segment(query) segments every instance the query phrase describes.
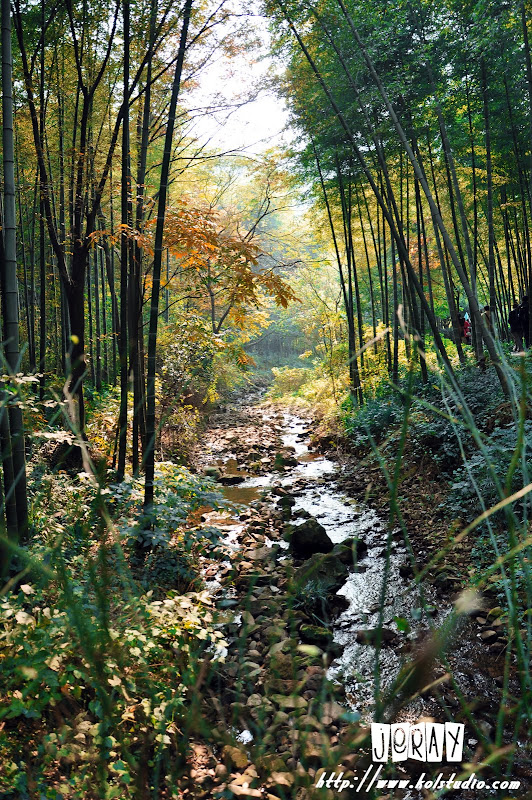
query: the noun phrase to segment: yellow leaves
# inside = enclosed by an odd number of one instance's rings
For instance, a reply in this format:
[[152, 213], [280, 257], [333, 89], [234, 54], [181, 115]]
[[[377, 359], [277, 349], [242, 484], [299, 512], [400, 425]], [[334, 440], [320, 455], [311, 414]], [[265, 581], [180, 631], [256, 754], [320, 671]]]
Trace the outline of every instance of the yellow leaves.
[[250, 355], [246, 353], [242, 350], [237, 358], [237, 363], [243, 367], [247, 367], [256, 366], [256, 362]]

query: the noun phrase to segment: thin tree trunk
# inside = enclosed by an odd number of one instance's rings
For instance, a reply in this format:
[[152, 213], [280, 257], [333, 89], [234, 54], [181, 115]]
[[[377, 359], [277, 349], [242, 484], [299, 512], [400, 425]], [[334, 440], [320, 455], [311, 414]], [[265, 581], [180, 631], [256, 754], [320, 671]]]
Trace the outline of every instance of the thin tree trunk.
[[[14, 160], [12, 73], [11, 28], [11, 10], [9, 0], [2, 0], [1, 7], [2, 39], [2, 101], [3, 169], [4, 181], [1, 279], [4, 345], [4, 352], [9, 370], [13, 373], [18, 372], [20, 367], [19, 344], [19, 327], [16, 230], [16, 208]], [[8, 411], [14, 487], [18, 535], [19, 540], [24, 540], [28, 533], [28, 509], [23, 419], [20, 405], [11, 404]], [[2, 416], [2, 428], [7, 429], [5, 412]], [[13, 486], [7, 486], [6, 491], [6, 503], [9, 492], [13, 490]], [[4, 470], [8, 468], [9, 456], [4, 463]], [[4, 471], [4, 486], [6, 476]]]
[[153, 275], [148, 345], [147, 404], [147, 414], [145, 464], [145, 488], [144, 505], [147, 510], [153, 510], [154, 492], [155, 445], [156, 430], [155, 421], [155, 388], [157, 335], [159, 312], [160, 281], [162, 261], [164, 224], [165, 220], [169, 173], [177, 103], [179, 93], [192, 4], [192, 0], [185, 0], [183, 20], [178, 54], [172, 88], [172, 92], [165, 138], [164, 150], [158, 196], [157, 220], [154, 247]]
[[130, 40], [130, 7], [129, 0], [124, 0], [123, 7], [124, 42], [123, 73], [122, 155], [121, 194], [121, 221], [122, 225], [120, 267], [120, 327], [119, 348], [120, 370], [120, 407], [118, 423], [118, 454], [117, 477], [119, 481], [123, 480], [125, 474], [127, 442], [129, 378], [128, 369], [128, 272], [130, 253], [131, 202], [130, 165], [129, 94]]

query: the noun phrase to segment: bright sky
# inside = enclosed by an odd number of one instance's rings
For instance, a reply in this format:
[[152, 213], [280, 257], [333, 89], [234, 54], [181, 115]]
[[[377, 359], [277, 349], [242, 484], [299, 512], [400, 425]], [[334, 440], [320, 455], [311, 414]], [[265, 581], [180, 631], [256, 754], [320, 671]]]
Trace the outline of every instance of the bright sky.
[[[213, 114], [195, 117], [194, 133], [200, 140], [211, 139], [209, 147], [221, 152], [244, 148], [249, 155], [257, 155], [269, 148], [283, 145], [290, 141], [291, 136], [288, 131], [282, 132], [287, 123], [288, 115], [284, 102], [268, 85], [268, 77], [277, 67], [268, 55], [269, 34], [266, 20], [258, 15], [247, 17], [249, 26], [262, 42], [262, 46], [256, 51], [231, 57], [219, 57], [201, 71], [199, 78], [200, 86], [188, 95], [189, 107], [191, 103], [199, 108], [211, 105], [233, 105], [253, 96], [252, 100], [235, 109], [226, 108]], [[238, 0], [231, 6], [249, 13], [251, 4]]]

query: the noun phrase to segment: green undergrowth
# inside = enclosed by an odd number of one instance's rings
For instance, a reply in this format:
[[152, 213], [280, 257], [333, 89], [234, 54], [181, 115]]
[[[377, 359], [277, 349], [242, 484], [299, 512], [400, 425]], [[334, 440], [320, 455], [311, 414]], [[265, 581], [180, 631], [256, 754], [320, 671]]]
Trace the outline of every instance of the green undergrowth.
[[219, 557], [219, 531], [191, 526], [189, 516], [204, 506], [217, 507], [221, 499], [208, 479], [199, 479], [183, 467], [159, 463], [156, 476], [156, 524], [149, 525], [142, 512], [142, 482], [131, 479], [101, 489], [87, 474], [44, 474], [32, 485], [34, 534], [31, 545], [13, 555], [19, 572], [0, 600], [0, 796], [19, 800], [38, 796], [44, 798], [137, 797], [145, 784], [167, 788], [183, 769], [187, 756], [185, 729], [201, 717], [195, 692], [199, 673], [214, 671], [224, 649], [223, 635], [214, 620], [212, 602], [199, 575], [199, 559]]
[[[532, 421], [528, 419], [532, 384], [531, 359], [506, 360], [503, 353], [502, 368], [509, 386], [509, 393], [505, 397], [494, 367], [482, 371], [470, 365], [457, 369], [455, 383], [441, 373], [431, 373], [429, 384], [424, 384], [415, 368], [395, 386], [386, 380], [373, 398], [359, 408], [347, 399], [342, 406], [343, 422], [349, 447], [365, 464], [377, 462], [387, 477], [382, 487], [389, 494], [391, 522], [402, 524], [407, 537], [402, 515], [412, 517], [422, 529], [431, 557], [428, 570], [439, 579], [448, 574], [460, 576], [460, 584], [453, 580], [453, 589], [469, 587], [485, 597], [484, 605], [495, 606], [515, 648], [511, 663], [516, 666], [522, 693], [517, 702], [522, 721], [529, 718], [532, 690], [530, 671], [532, 578], [530, 568], [532, 538], [530, 534], [530, 486], [532, 471]], [[418, 571], [424, 567], [411, 550], [412, 568]], [[438, 503], [434, 502], [435, 485], [438, 491]], [[430, 524], [424, 523], [424, 517], [430, 516]]]

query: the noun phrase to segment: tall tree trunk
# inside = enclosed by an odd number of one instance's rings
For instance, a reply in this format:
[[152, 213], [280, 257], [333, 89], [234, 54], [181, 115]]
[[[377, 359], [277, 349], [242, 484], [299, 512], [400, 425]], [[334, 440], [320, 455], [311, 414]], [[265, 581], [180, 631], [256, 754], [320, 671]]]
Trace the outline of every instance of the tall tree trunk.
[[495, 280], [495, 238], [493, 214], [493, 192], [492, 169], [491, 142], [490, 119], [486, 66], [484, 58], [481, 61], [481, 77], [485, 133], [486, 159], [487, 203], [488, 245], [488, 262], [489, 294], [489, 303], [493, 330], [498, 330], [497, 319], [497, 306]]
[[[1, 278], [4, 346], [4, 353], [9, 370], [13, 373], [19, 372], [20, 365], [16, 230], [16, 209], [14, 163], [11, 28], [11, 10], [9, 0], [2, 0], [1, 7], [2, 41], [2, 102], [3, 170], [4, 176], [2, 250]], [[20, 406], [12, 404], [9, 408], [8, 416], [11, 441], [13, 475], [18, 533], [19, 539], [24, 540], [28, 532], [28, 511], [23, 420]], [[14, 487], [7, 487], [7, 494]], [[6, 419], [5, 413], [1, 416]]]
[[148, 343], [147, 405], [146, 448], [144, 459], [145, 463], [145, 488], [144, 505], [147, 510], [152, 510], [154, 497], [155, 439], [156, 435], [155, 416], [155, 389], [157, 334], [158, 327], [160, 284], [163, 247], [163, 240], [170, 164], [177, 103], [179, 93], [192, 4], [192, 0], [185, 0], [183, 21], [172, 89], [168, 120], [165, 137], [164, 150], [158, 196], [158, 205], [154, 249], [153, 274]]
[[123, 77], [122, 151], [121, 220], [122, 225], [120, 267], [120, 327], [119, 348], [120, 370], [120, 407], [118, 423], [118, 454], [117, 479], [122, 481], [125, 473], [127, 442], [129, 374], [128, 369], [128, 276], [130, 253], [131, 202], [130, 161], [129, 74], [130, 60], [130, 7], [129, 0], [124, 0], [123, 7], [124, 42]]
[[[40, 285], [39, 326], [39, 392], [40, 400], [44, 401], [46, 361], [46, 311], [47, 307], [46, 298], [46, 257], [44, 200], [42, 190], [44, 180], [40, 176], [41, 192], [39, 206], [39, 281]], [[45, 52], [45, 0], [41, 0], [41, 20], [40, 65], [39, 98], [39, 133], [41, 148], [44, 149], [45, 127], [45, 62], [44, 58]]]

